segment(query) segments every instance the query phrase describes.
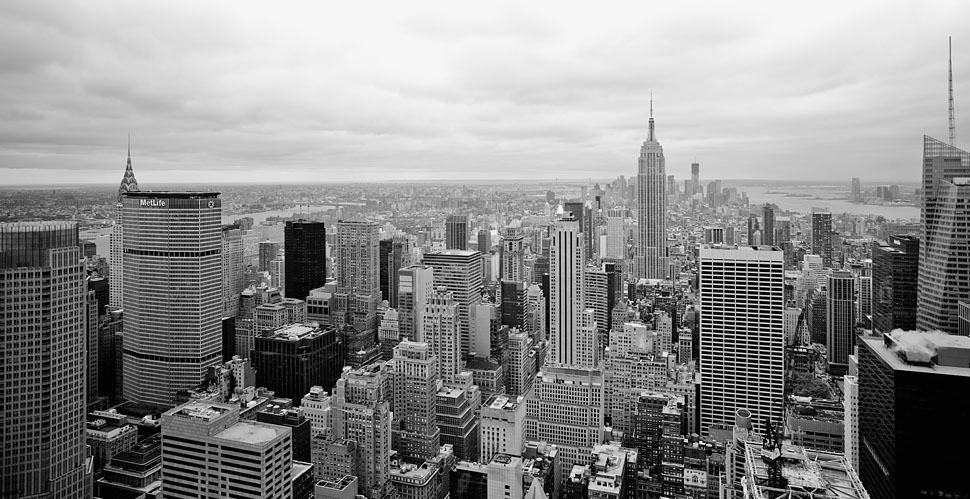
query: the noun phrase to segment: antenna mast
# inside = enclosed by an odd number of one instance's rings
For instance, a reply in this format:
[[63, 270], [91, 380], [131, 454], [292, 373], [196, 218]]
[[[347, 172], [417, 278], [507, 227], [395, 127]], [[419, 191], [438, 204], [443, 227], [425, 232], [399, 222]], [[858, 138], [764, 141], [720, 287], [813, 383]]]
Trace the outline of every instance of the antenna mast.
[[949, 50], [948, 67], [948, 79], [949, 117], [949, 141], [951, 146], [955, 146], [955, 123], [954, 110], [953, 87], [952, 58], [952, 37], [948, 37]]

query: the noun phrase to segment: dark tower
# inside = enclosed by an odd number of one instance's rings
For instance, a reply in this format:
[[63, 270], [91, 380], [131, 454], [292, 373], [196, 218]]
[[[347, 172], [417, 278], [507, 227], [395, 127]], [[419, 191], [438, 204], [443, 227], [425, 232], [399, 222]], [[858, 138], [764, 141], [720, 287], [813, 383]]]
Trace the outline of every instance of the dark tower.
[[284, 230], [284, 246], [286, 253], [285, 273], [286, 293], [287, 297], [305, 300], [310, 290], [325, 285], [327, 276], [326, 235], [324, 223], [304, 220], [287, 221]]

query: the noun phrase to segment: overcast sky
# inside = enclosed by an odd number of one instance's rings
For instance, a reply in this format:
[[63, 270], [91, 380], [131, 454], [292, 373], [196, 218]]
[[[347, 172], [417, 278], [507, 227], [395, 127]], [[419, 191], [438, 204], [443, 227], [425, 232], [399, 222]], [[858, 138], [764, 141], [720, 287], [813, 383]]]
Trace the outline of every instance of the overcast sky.
[[970, 1], [712, 2], [354, 2], [81, 2], [0, 1], [0, 184], [87, 182], [118, 183], [124, 171], [127, 134], [131, 133], [133, 163], [139, 183], [244, 181], [267, 182], [378, 180], [610, 178], [635, 174], [639, 147], [646, 135], [651, 89], [658, 137], [664, 148], [668, 173], [684, 179], [692, 161], [700, 161], [702, 179], [721, 178], [919, 180], [923, 133], [947, 139], [947, 35], [953, 35], [957, 146], [970, 147], [970, 106]]

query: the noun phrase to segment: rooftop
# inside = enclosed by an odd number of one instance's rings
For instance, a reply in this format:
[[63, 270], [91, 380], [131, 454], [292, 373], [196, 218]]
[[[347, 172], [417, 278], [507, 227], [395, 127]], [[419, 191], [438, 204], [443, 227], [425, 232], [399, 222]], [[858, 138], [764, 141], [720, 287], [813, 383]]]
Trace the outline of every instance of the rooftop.
[[218, 198], [220, 192], [188, 191], [131, 191], [124, 193], [124, 197], [137, 198], [157, 198], [161, 197], [168, 198], [193, 199], [204, 198]]
[[271, 441], [280, 436], [286, 432], [284, 428], [272, 425], [249, 421], [240, 421], [228, 427], [220, 433], [216, 434], [214, 438], [250, 444], [257, 444]]
[[518, 405], [517, 399], [511, 399], [508, 395], [502, 394], [494, 394], [484, 404], [487, 408], [495, 410], [514, 410]]
[[[782, 493], [789, 493], [783, 497], [839, 498], [850, 499], [868, 499], [869, 496], [855, 472], [842, 454], [812, 451], [786, 443], [781, 443], [781, 449], [774, 451], [766, 451], [763, 447], [761, 440], [749, 440], [745, 447], [745, 478], [751, 499], [780, 497]], [[779, 463], [781, 474], [787, 484], [781, 487], [770, 487], [766, 484], [768, 480], [768, 460], [774, 457]]]
[[192, 401], [172, 409], [164, 413], [167, 415], [195, 419], [210, 422], [215, 420], [221, 417], [233, 408], [226, 404], [216, 403], [208, 401]]
[[940, 332], [924, 332], [896, 330], [879, 338], [864, 337], [859, 339], [896, 371], [904, 371], [932, 373], [955, 376], [970, 376], [970, 337], [955, 336]]

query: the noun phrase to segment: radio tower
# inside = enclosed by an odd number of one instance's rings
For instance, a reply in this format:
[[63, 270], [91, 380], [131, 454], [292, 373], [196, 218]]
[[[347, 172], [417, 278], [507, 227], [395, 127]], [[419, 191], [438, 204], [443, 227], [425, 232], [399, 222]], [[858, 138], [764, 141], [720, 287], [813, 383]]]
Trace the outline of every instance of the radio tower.
[[948, 86], [949, 109], [949, 140], [951, 146], [955, 146], [955, 123], [954, 110], [953, 87], [952, 60], [952, 37], [948, 37], [949, 49], [949, 55], [948, 59], [949, 67], [948, 81], [949, 87]]

